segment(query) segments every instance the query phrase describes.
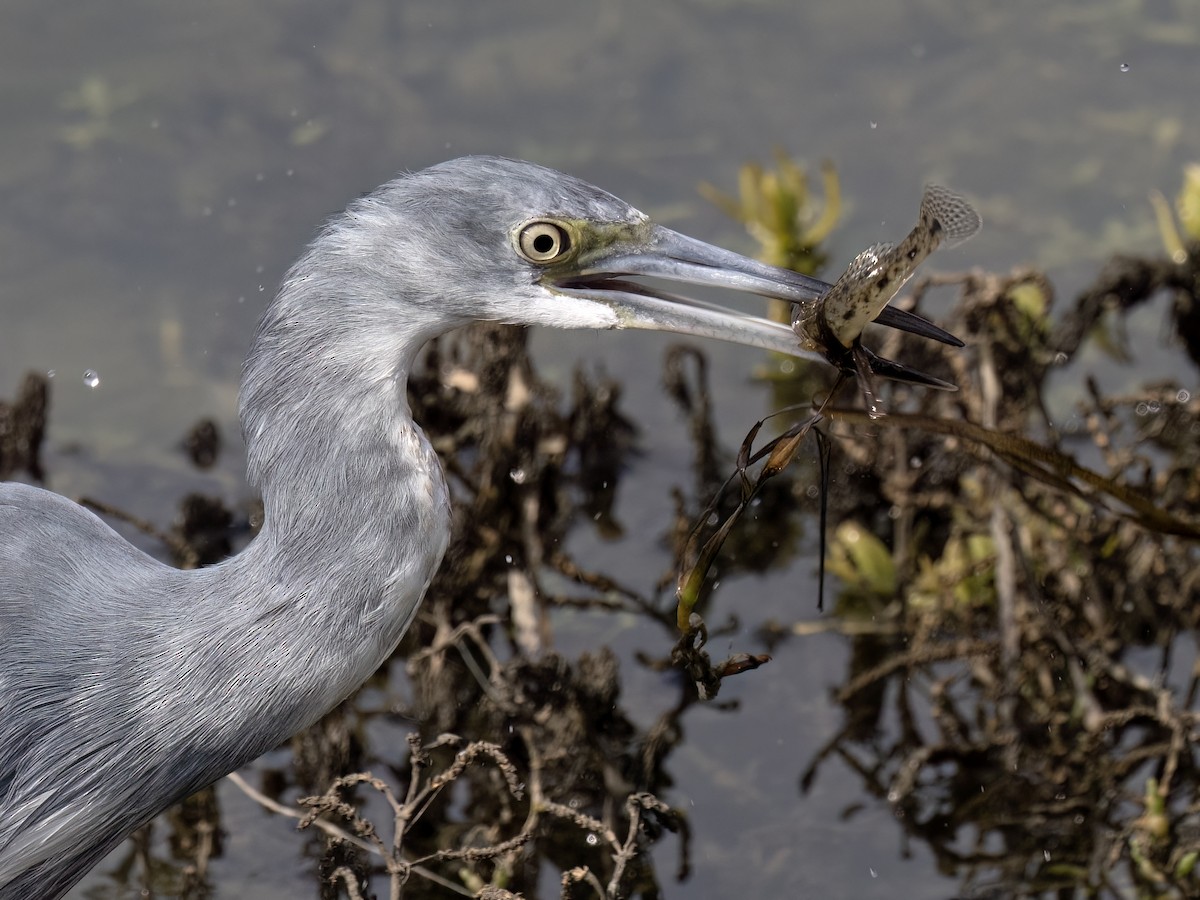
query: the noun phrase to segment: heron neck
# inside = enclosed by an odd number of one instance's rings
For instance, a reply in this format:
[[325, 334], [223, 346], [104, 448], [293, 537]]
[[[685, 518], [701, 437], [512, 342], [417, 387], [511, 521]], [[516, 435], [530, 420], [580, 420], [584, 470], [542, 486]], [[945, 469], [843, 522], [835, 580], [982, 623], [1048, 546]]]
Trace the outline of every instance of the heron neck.
[[303, 651], [328, 682], [319, 687], [330, 707], [353, 690], [394, 650], [440, 562], [449, 538], [449, 499], [441, 467], [429, 443], [411, 417], [406, 394], [408, 371], [425, 339], [446, 328], [412, 321], [397, 323], [383, 314], [387, 306], [370, 302], [311, 304], [298, 309], [285, 292], [266, 315], [244, 369], [241, 416], [247, 442], [249, 479], [263, 496], [264, 520], [261, 532], [243, 554], [246, 573], [253, 573], [254, 605], [269, 618], [253, 627], [275, 629], [286, 644], [303, 635], [316, 646]]

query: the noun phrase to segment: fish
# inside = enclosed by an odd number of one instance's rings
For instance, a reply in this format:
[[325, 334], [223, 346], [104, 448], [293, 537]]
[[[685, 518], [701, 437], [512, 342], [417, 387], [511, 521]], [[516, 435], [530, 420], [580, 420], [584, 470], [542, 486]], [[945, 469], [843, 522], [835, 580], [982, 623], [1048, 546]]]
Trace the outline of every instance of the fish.
[[862, 346], [859, 340], [868, 322], [894, 319], [901, 311], [886, 309], [920, 263], [938, 248], [960, 245], [978, 232], [983, 221], [968, 199], [944, 187], [928, 184], [923, 193], [917, 223], [899, 244], [877, 243], [858, 254], [831, 288], [815, 302], [796, 306], [791, 324], [803, 349], [819, 351], [835, 366], [858, 374], [872, 415], [879, 414], [870, 385], [869, 374], [950, 389], [955, 386], [878, 357]]

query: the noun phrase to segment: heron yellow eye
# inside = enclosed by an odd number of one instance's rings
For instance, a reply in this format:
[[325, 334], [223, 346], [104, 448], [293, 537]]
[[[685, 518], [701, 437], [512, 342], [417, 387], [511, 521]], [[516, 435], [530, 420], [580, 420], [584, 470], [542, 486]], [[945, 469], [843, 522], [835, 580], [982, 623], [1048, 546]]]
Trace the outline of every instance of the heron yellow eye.
[[545, 220], [536, 220], [522, 225], [517, 235], [516, 246], [520, 254], [528, 261], [539, 265], [557, 261], [571, 251], [572, 243], [570, 235], [564, 227], [556, 222]]

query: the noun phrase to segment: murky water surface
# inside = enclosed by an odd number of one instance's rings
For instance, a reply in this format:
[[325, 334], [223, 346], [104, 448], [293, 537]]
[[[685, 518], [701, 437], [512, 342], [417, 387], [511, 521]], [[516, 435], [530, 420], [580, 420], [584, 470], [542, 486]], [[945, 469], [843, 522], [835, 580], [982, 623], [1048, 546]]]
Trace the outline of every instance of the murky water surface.
[[[695, 192], [701, 179], [732, 187], [739, 164], [779, 146], [808, 159], [832, 158], [840, 171], [849, 211], [830, 245], [832, 278], [863, 246], [903, 232], [927, 180], [949, 185], [976, 201], [988, 226], [969, 246], [937, 254], [936, 268], [1045, 266], [1068, 296], [1110, 251], [1157, 248], [1148, 191], [1173, 192], [1200, 144], [1194, 89], [1200, 82], [1200, 25], [1185, 3], [909, 3], [618, 3], [549, 7], [542, 3], [352, 2], [323, 6], [222, 2], [193, 7], [124, 2], [59, 6], [18, 0], [6, 4], [0, 44], [0, 394], [9, 395], [26, 369], [55, 372], [47, 464], [52, 488], [72, 496], [91, 494], [158, 522], [169, 518], [172, 501], [191, 488], [242, 496], [242, 457], [236, 447], [205, 475], [187, 467], [177, 443], [198, 415], [211, 415], [233, 436], [238, 372], [255, 320], [281, 275], [324, 216], [399, 171], [461, 154], [487, 152], [528, 158], [586, 177], [682, 231], [752, 253], [748, 238]], [[670, 881], [676, 847], [668, 838], [655, 850], [668, 897], [948, 897], [956, 890], [920, 845], [906, 843], [883, 799], [860, 794], [860, 781], [830, 762], [809, 792], [799, 791], [798, 775], [840, 721], [826, 694], [848, 663], [845, 640], [831, 635], [785, 643], [767, 668], [729, 682], [721, 698], [738, 701], [736, 711], [695, 708], [688, 714], [669, 799], [692, 816], [694, 873], [683, 884]], [[624, 539], [578, 533], [573, 550], [596, 567], [647, 589], [671, 562], [657, 540], [669, 525], [687, 434], [658, 385], [665, 338], [648, 334], [538, 334], [534, 341], [541, 370], [566, 382], [576, 361], [622, 374], [627, 414], [643, 425], [642, 454], [624, 482], [618, 508]], [[217, 898], [313, 896], [304, 843], [283, 820], [266, 818], [235, 790], [221, 788], [229, 840], [212, 873]], [[737, 610], [746, 622], [815, 616], [814, 543], [788, 569], [722, 584], [710, 621]], [[711, 346], [717, 419], [732, 444], [771, 405], [770, 391], [750, 379], [755, 353]], [[570, 654], [608, 641], [626, 662], [637, 649], [662, 653], [662, 634], [595, 632], [611, 623], [579, 614], [559, 624], [558, 646]], [[661, 711], [662, 677], [625, 663], [622, 682], [628, 707], [648, 723]], [[112, 865], [99, 868], [73, 896], [114, 896]], [[1159, 340], [1158, 321], [1147, 320], [1142, 347]], [[729, 644], [751, 650], [754, 638], [740, 633]]]

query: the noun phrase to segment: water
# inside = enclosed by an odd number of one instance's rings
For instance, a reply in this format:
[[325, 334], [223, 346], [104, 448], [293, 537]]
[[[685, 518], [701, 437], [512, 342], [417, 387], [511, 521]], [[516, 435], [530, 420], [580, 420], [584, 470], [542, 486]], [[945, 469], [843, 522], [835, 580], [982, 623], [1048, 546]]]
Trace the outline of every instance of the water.
[[[88, 492], [163, 524], [174, 514], [167, 504], [191, 488], [243, 497], [243, 461], [235, 440], [213, 470], [199, 475], [185, 464], [176, 443], [201, 413], [235, 436], [237, 371], [265, 297], [323, 217], [395, 173], [468, 152], [495, 152], [534, 159], [595, 181], [675, 228], [746, 251], [754, 243], [695, 193], [703, 178], [728, 188], [746, 159], [766, 159], [775, 143], [810, 160], [833, 158], [841, 173], [848, 211], [829, 247], [834, 274], [861, 248], [910, 222], [912, 195], [927, 179], [950, 183], [979, 200], [990, 227], [966, 249], [938, 255], [939, 268], [1046, 266], [1067, 296], [1111, 250], [1150, 251], [1158, 246], [1147, 191], [1173, 193], [1200, 140], [1191, 91], [1200, 80], [1199, 26], [1178, 7], [1069, 2], [1043, 9], [934, 0], [893, 8], [870, 2], [654, 5], [631, 2], [560, 8], [550, 20], [541, 3], [357, 2], [326, 8], [225, 0], [188, 13], [124, 1], [46, 10], [34, 0], [14, 0], [0, 34], [4, 142], [0, 142], [0, 395], [10, 395], [25, 369], [103, 372], [103, 392], [75, 377], [55, 379], [47, 464], [53, 488], [73, 496]], [[947, 897], [957, 884], [920, 845], [906, 844], [885, 803], [864, 793], [854, 773], [831, 766], [807, 795], [797, 789], [797, 772], [842, 722], [825, 695], [849, 664], [845, 641], [824, 634], [781, 646], [770, 666], [730, 681], [721, 698], [738, 700], [737, 712], [692, 709], [669, 801], [692, 811], [694, 874], [681, 885], [669, 880], [676, 848], [665, 842], [656, 853], [668, 897], [778, 896]], [[535, 339], [540, 366], [566, 386], [575, 363], [603, 367], [626, 380], [624, 410], [643, 427], [640, 455], [617, 500], [627, 537], [577, 536], [578, 555], [644, 585], [669, 566], [658, 541], [674, 512], [666, 486], [680, 481], [687, 436], [674, 408], [657, 389], [664, 335], [540, 332]], [[226, 786], [220, 789], [228, 847], [212, 871], [216, 898], [314, 896], [304, 841]], [[815, 616], [812, 547], [804, 557], [759, 577], [723, 578], [709, 621], [733, 611], [759, 619]], [[747, 378], [757, 354], [713, 345], [710, 352], [718, 422], [731, 443], [768, 408], [770, 392]], [[611, 639], [622, 658], [625, 696], [645, 721], [656, 715], [661, 679], [628, 661], [660, 636], [623, 633]], [[603, 638], [584, 623], [557, 636], [567, 653], [593, 647]], [[104, 867], [75, 896], [112, 896]], [[1160, 339], [1159, 319], [1134, 322], [1134, 342]], [[1100, 364], [1104, 380], [1131, 375]]]

